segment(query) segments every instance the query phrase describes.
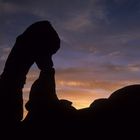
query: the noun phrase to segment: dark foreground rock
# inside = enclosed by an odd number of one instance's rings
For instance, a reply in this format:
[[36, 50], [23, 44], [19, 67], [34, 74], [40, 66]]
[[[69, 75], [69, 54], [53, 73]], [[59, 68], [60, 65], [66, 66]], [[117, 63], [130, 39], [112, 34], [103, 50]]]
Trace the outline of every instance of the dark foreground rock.
[[64, 100], [60, 100], [59, 102], [52, 104], [46, 104], [45, 108], [40, 106], [40, 108], [34, 112], [29, 112], [25, 119], [22, 123], [22, 129], [23, 133], [28, 135], [28, 137], [32, 138], [36, 138], [49, 139], [47, 138], [56, 139], [77, 139], [75, 138], [84, 139], [102, 139], [100, 138], [109, 139], [123, 139], [127, 137], [132, 138], [139, 137], [140, 117], [140, 85], [131, 85], [118, 90], [111, 94], [111, 96], [107, 99], [99, 99], [93, 102], [90, 107], [78, 110], [71, 106], [71, 102]]

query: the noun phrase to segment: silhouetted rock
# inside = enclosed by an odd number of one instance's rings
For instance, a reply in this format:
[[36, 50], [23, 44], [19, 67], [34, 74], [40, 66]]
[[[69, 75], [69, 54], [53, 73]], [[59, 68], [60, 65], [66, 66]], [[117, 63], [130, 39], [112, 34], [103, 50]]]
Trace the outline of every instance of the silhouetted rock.
[[[53, 134], [57, 134], [59, 139], [60, 134], [66, 134], [70, 137], [68, 138], [93, 139], [123, 139], [128, 136], [131, 138], [139, 137], [138, 130], [139, 125], [140, 127], [140, 108], [139, 110], [140, 104], [140, 95], [139, 93], [140, 85], [132, 85], [120, 89], [111, 94], [109, 98], [95, 100], [89, 107], [82, 109], [77, 110], [71, 106], [71, 102], [65, 101], [59, 101], [55, 103], [48, 105], [46, 101], [46, 104], [44, 110], [39, 110], [41, 109], [36, 110], [36, 114], [34, 114], [35, 118], [33, 119], [33, 115], [32, 113], [28, 115], [24, 122], [27, 130], [27, 128], [30, 128], [30, 132], [35, 129], [39, 132], [48, 131], [44, 134], [46, 138], [51, 135], [54, 140]], [[65, 138], [60, 137], [64, 140]]]
[[[50, 135], [55, 136], [54, 134], [58, 133], [58, 132], [62, 131], [64, 132], [67, 128], [71, 127], [71, 121], [73, 121], [76, 110], [75, 108], [71, 106], [72, 102], [65, 100], [59, 100], [56, 95], [55, 86], [55, 78], [54, 76], [55, 72], [54, 68], [50, 68], [45, 71], [43, 70], [41, 71], [38, 79], [33, 83], [29, 96], [29, 100], [26, 105], [26, 109], [28, 110], [28, 113], [26, 117], [22, 123], [23, 125], [23, 131], [33, 138], [40, 137], [44, 138], [45, 137], [49, 137]], [[46, 132], [47, 129], [47, 134]]]
[[133, 137], [139, 137], [138, 133], [138, 128], [140, 125], [140, 85], [130, 85], [132, 86], [127, 86], [118, 90], [111, 94], [109, 98], [107, 99], [101, 99], [97, 100], [91, 104], [90, 108], [92, 107], [94, 115], [92, 113], [96, 130], [95, 132], [105, 134], [109, 132], [111, 137], [111, 134], [115, 136], [116, 138], [120, 138], [121, 136], [121, 139], [128, 136], [132, 138]]
[[112, 107], [112, 112], [116, 115], [116, 119], [117, 117], [121, 123], [122, 126], [122, 124], [129, 125], [136, 125], [136, 123], [140, 122], [139, 118], [140, 116], [140, 85], [131, 85], [126, 87], [125, 87], [116, 91], [112, 94], [111, 95], [108, 99]]
[[[71, 106], [70, 102], [65, 100], [58, 100], [57, 102], [53, 102], [50, 104], [44, 102], [43, 104], [43, 108], [42, 106], [40, 106], [41, 108], [34, 110], [30, 110], [22, 124], [23, 124], [23, 129], [24, 133], [28, 134], [31, 138], [41, 138], [43, 139], [48, 138], [55, 139], [56, 137], [59, 138], [65, 135], [72, 132], [71, 136], [72, 134], [73, 136], [73, 130], [75, 125], [74, 121], [76, 112], [76, 109], [75, 108]], [[71, 132], [70, 131], [71, 129]]]
[[2, 112], [0, 116], [0, 119], [2, 122], [0, 127], [3, 128], [5, 127], [7, 131], [7, 127], [12, 126], [13, 126], [13, 128], [17, 127], [22, 119], [23, 115], [23, 106], [22, 89], [25, 83], [27, 73], [28, 73], [29, 69], [34, 62], [36, 63], [40, 70], [44, 70], [49, 69], [53, 67], [53, 63], [51, 57], [60, 47], [60, 41], [59, 37], [57, 33], [52, 26], [49, 21], [40, 21], [33, 24], [26, 29], [22, 34], [18, 36], [14, 45], [7, 59], [3, 72], [0, 77], [0, 111]]

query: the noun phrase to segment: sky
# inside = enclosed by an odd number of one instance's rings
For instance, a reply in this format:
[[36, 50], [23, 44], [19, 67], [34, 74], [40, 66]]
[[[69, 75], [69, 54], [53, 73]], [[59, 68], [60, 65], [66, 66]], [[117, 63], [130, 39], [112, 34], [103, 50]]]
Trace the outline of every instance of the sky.
[[[0, 73], [2, 73], [6, 59], [15, 42], [17, 36], [23, 32], [28, 26], [37, 21], [44, 20], [49, 20], [61, 38], [61, 49], [53, 56], [54, 66], [56, 70], [56, 89], [58, 97], [72, 101], [74, 106], [77, 108], [81, 108], [88, 107], [95, 99], [102, 98], [106, 98], [117, 89], [132, 84], [140, 84], [140, 61], [139, 63], [140, 55], [140, 0], [26, 0], [22, 1], [18, 0], [0, 0], [0, 20], [1, 18], [0, 27]], [[28, 74], [26, 84], [23, 89], [25, 103], [28, 99], [28, 94], [30, 90], [30, 87], [36, 78], [38, 77], [39, 71], [35, 65], [33, 65]]]

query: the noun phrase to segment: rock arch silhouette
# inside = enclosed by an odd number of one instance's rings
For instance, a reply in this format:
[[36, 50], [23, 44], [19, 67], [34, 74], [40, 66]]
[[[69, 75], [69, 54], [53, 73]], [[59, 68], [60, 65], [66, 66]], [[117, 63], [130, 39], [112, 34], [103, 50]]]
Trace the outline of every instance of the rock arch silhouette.
[[14, 45], [8, 57], [3, 71], [0, 77], [0, 99], [2, 99], [0, 103], [0, 108], [3, 113], [0, 117], [2, 121], [3, 120], [9, 121], [8, 124], [11, 123], [17, 123], [21, 121], [23, 116], [23, 108], [22, 89], [26, 80], [26, 76], [30, 68], [33, 63], [36, 63], [39, 69], [44, 73], [51, 70], [53, 66], [53, 63], [51, 58], [53, 54], [55, 54], [60, 47], [60, 39], [57, 33], [49, 21], [40, 21], [34, 23], [27, 28], [23, 33], [18, 36]]

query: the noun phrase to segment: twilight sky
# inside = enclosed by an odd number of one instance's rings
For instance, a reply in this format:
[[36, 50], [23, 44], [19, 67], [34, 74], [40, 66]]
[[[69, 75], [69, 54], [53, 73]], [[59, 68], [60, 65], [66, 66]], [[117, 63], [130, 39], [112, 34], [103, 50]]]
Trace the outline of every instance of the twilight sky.
[[[57, 31], [61, 39], [61, 49], [53, 56], [54, 66], [56, 69], [56, 75], [57, 93], [60, 98], [64, 98], [72, 101], [75, 107], [79, 108], [88, 106], [95, 98], [107, 97], [114, 91], [124, 86], [131, 84], [136, 84], [140, 83], [140, 32], [140, 0], [22, 0], [24, 1], [16, 0], [0, 0], [0, 20], [1, 18], [0, 27], [0, 73], [2, 72], [6, 59], [11, 49], [15, 42], [16, 37], [20, 34], [32, 23], [41, 20], [49, 20]], [[27, 101], [30, 87], [33, 82], [37, 77], [39, 72], [34, 64], [28, 75], [27, 81], [24, 90], [24, 97]]]

